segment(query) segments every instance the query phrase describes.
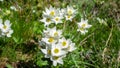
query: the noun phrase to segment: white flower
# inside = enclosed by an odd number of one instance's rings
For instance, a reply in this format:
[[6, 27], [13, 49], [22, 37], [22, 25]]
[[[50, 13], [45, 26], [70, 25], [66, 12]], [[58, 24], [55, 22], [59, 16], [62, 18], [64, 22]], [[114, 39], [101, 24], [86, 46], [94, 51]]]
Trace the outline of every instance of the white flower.
[[81, 32], [81, 34], [85, 35], [84, 34], [88, 32], [88, 30], [86, 29], [80, 28], [76, 30]]
[[65, 8], [60, 10], [59, 11], [59, 15], [63, 17], [66, 15], [66, 9]]
[[11, 35], [13, 32], [13, 30], [11, 28], [10, 30], [6, 32], [2, 32], [3, 37], [4, 36], [11, 37]]
[[44, 10], [43, 15], [50, 16], [52, 17], [56, 15], [56, 9], [54, 7], [50, 6], [49, 10], [48, 8], [45, 8], [45, 12]]
[[50, 58], [51, 56], [51, 47], [50, 46], [52, 45], [46, 45], [46, 49], [42, 49], [41, 47], [41, 51], [45, 54], [45, 58]]
[[11, 37], [11, 35], [13, 32], [12, 28], [11, 30], [11, 25], [9, 20], [6, 20], [3, 25], [2, 19], [0, 19], [0, 20], [0, 30], [1, 36], [4, 36]]
[[47, 30], [44, 30], [44, 33], [46, 37], [52, 37], [56, 39], [60, 38], [62, 35], [62, 30], [57, 30], [55, 26], [54, 28], [47, 28]]
[[74, 15], [65, 15], [65, 19], [71, 21], [72, 21], [72, 20], [74, 17]]
[[45, 26], [49, 26], [48, 25], [55, 22], [56, 24], [61, 23], [62, 23], [61, 18], [62, 20], [62, 17], [59, 12], [60, 12], [60, 9], [57, 9], [51, 6], [49, 8], [45, 8], [45, 11], [43, 11], [43, 19], [39, 21], [46, 23], [45, 24]]
[[[3, 23], [5, 24], [0, 23], [0, 28], [2, 32], [8, 32], [11, 28], [10, 29], [11, 25], [9, 20], [7, 20]], [[2, 23], [2, 20], [1, 21]]]
[[47, 38], [45, 37], [44, 39], [43, 37], [41, 41], [43, 41], [47, 43], [48, 44], [52, 44], [57, 42], [58, 41], [53, 38], [54, 37], [49, 37]]
[[51, 28], [47, 28], [46, 30], [43, 30], [43, 35], [46, 37], [50, 37], [50, 34]]
[[81, 22], [78, 23], [78, 27], [83, 28], [91, 28], [89, 27], [93, 26], [88, 24], [88, 20], [85, 20], [81, 19]]
[[67, 53], [63, 50], [62, 49], [59, 43], [55, 44], [52, 44], [51, 52], [52, 56], [61, 56], [66, 54]]
[[65, 15], [65, 19], [71, 21], [73, 21], [71, 20], [75, 17], [76, 13], [76, 9], [75, 9], [71, 6], [67, 6]]
[[63, 37], [64, 38], [59, 39], [59, 42], [61, 46], [63, 49], [68, 48], [68, 47], [70, 43], [70, 39], [68, 39], [68, 40]]
[[88, 24], [88, 20], [85, 20], [81, 19], [81, 22], [77, 23], [78, 25], [78, 29], [76, 30], [81, 32], [81, 34], [84, 34], [89, 31], [86, 30], [91, 27], [91, 26], [93, 26]]
[[49, 58], [51, 55], [50, 51], [51, 53], [51, 50], [43, 49], [40, 50], [45, 54], [45, 58]]
[[67, 6], [67, 13], [68, 15], [72, 15], [76, 14], [76, 10], [71, 6]]
[[52, 23], [52, 19], [48, 16], [44, 17], [42, 17], [44, 18], [39, 21], [44, 22], [45, 26], [47, 26], [51, 24]]
[[72, 40], [67, 49], [67, 51], [71, 52], [75, 50], [76, 48], [75, 47], [75, 43], [72, 43]]
[[54, 16], [52, 20], [56, 23], [54, 24], [62, 23], [62, 21], [63, 17], [58, 16], [55, 16], [55, 18]]
[[60, 56], [53, 56], [49, 59], [51, 59], [52, 62], [53, 60], [53, 65], [56, 66], [57, 66], [57, 63], [62, 64], [63, 64], [63, 60], [61, 59], [64, 57]]
[[52, 28], [50, 32], [50, 36], [58, 39], [59, 38], [60, 38], [62, 34], [62, 30], [57, 30], [55, 26], [54, 28]]

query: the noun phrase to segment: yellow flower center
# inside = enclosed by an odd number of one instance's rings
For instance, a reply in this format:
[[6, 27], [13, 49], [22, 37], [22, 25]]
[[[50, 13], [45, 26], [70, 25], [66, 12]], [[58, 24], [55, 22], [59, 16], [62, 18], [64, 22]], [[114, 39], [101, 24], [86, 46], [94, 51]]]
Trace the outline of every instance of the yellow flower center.
[[87, 24], [82, 24], [83, 29], [86, 25]]
[[79, 29], [82, 31], [86, 30], [82, 27], [82, 28]]
[[66, 46], [67, 42], [66, 44], [66, 41], [63, 41], [62, 44], [64, 46]]
[[51, 54], [51, 50], [47, 50], [47, 53], [50, 54]]
[[49, 23], [51, 20], [50, 18], [47, 18], [46, 21], [47, 22]]
[[57, 48], [55, 48], [54, 51], [54, 53], [59, 53], [59, 49]]
[[70, 15], [72, 14], [72, 10], [69, 9], [68, 12], [69, 16]]
[[58, 36], [58, 32], [56, 32], [55, 31], [54, 36]]
[[54, 16], [55, 14], [54, 10], [53, 12], [52, 10], [50, 13], [51, 16]]
[[59, 21], [59, 18], [55, 18], [56, 21]]
[[54, 56], [53, 59], [56, 60], [60, 57], [57, 56]]
[[48, 42], [52, 43], [53, 41], [54, 43], [54, 38], [49, 38]]
[[71, 16], [69, 15], [66, 17], [71, 18]]
[[5, 29], [8, 27], [5, 25], [2, 27]]

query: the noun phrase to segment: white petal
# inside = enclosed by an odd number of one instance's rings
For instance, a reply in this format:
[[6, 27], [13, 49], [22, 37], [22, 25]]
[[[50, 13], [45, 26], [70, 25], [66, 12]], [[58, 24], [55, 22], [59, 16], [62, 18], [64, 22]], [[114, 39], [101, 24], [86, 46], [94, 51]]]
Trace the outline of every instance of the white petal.
[[10, 26], [11, 26], [10, 22], [11, 21], [7, 20], [5, 21], [5, 25]]
[[42, 38], [42, 40], [40, 40], [45, 42], [49, 39], [46, 38]]
[[46, 58], [50, 58], [51, 55], [45, 54], [44, 58], [45, 57]]
[[58, 61], [58, 63], [63, 64], [63, 61], [61, 57]]
[[93, 25], [88, 25], [87, 28], [89, 28]]
[[55, 61], [53, 61], [53, 65], [56, 66], [57, 66], [57, 62]]
[[12, 34], [13, 32], [13, 30], [9, 30], [9, 33]]
[[85, 19], [81, 18], [81, 22], [85, 21], [83, 20]]
[[3, 26], [3, 25], [0, 21], [0, 30]]
[[44, 18], [39, 21], [44, 22], [45, 22], [46, 18]]
[[65, 51], [61, 51], [61, 55], [64, 55], [68, 52]]
[[45, 49], [41, 49], [41, 51], [45, 54], [47, 54], [47, 50]]
[[4, 36], [6, 34], [3, 32], [0, 34]]
[[11, 37], [11, 34], [7, 34], [7, 37]]
[[75, 47], [75, 43], [72, 43], [70, 46], [69, 50], [67, 51], [71, 52], [75, 50], [76, 48]]

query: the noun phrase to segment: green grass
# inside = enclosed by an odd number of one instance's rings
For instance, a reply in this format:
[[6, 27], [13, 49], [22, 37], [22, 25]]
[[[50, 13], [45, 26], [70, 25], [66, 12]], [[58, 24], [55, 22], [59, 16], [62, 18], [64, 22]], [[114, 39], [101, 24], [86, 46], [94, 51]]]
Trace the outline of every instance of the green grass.
[[[120, 1], [118, 0], [113, 0], [115, 1], [109, 0], [104, 0], [103, 4], [101, 0], [69, 0], [71, 1], [63, 0], [49, 0], [49, 2], [46, 0], [25, 0], [27, 1], [21, 0], [5, 0], [2, 2], [0, 2], [0, 17], [4, 20], [10, 20], [12, 24], [12, 28], [14, 31], [11, 38], [4, 37], [0, 37], [0, 67], [4, 66], [10, 68], [11, 68], [16, 65], [25, 67], [30, 68], [35, 68], [40, 67], [44, 68], [48, 67], [55, 68], [119, 68], [120, 66], [120, 53], [119, 55], [120, 49], [120, 22], [120, 5], [119, 7]], [[76, 43], [76, 45], [77, 49], [71, 53], [67, 54], [67, 55], [64, 59], [64, 64], [62, 65], [58, 64], [56, 67], [52, 66], [51, 61], [48, 59], [44, 58], [44, 54], [40, 51], [40, 47], [38, 42], [42, 37], [42, 32], [44, 28], [44, 24], [38, 20], [42, 19], [42, 12], [44, 11], [45, 7], [49, 7], [47, 6], [51, 5], [58, 8], [60, 7], [64, 8], [68, 5], [72, 5], [79, 10], [76, 16], [72, 22], [66, 22], [65, 27], [63, 34], [66, 38], [68, 38], [72, 39], [72, 41]], [[76, 22], [79, 22], [82, 17], [88, 19], [89, 23], [93, 26], [89, 29], [89, 32], [84, 35], [82, 35], [78, 32], [76, 32], [77, 26]], [[107, 26], [104, 25], [99, 23], [96, 18], [98, 17], [107, 20]], [[10, 9], [11, 4], [17, 7], [18, 11], [14, 11]], [[62, 28], [63, 25], [57, 25], [58, 28]], [[31, 11], [35, 10], [36, 12], [34, 13]], [[5, 11], [10, 11], [10, 13], [9, 13]], [[18, 7], [19, 5], [21, 8]], [[36, 67], [33, 66], [35, 65]]]

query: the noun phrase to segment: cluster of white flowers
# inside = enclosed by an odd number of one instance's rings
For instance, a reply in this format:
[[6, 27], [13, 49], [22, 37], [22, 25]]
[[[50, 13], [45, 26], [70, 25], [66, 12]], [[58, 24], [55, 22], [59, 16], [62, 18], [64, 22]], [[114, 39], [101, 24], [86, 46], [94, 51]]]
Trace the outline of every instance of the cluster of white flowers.
[[46, 23], [45, 24], [45, 26], [47, 26], [52, 23], [58, 24], [59, 23], [64, 23], [62, 21], [63, 19], [67, 20], [72, 21], [72, 20], [75, 16], [76, 15], [76, 11], [73, 7], [69, 6], [66, 6], [68, 7], [63, 9], [57, 8], [53, 8], [55, 7], [50, 6], [50, 8], [45, 8], [45, 11], [43, 11], [43, 16], [42, 14], [43, 18], [43, 19], [39, 21]]
[[85, 20], [81, 19], [81, 22], [77, 23], [78, 25], [78, 29], [76, 30], [81, 32], [81, 34], [84, 34], [88, 32], [88, 30], [87, 29], [91, 27], [91, 26], [93, 26], [88, 24], [88, 20]]
[[[65, 21], [73, 21], [71, 20], [75, 17], [77, 10], [70, 6], [66, 6], [68, 7], [63, 9], [57, 8], [53, 8], [55, 7], [50, 6], [50, 8], [45, 8], [45, 11], [43, 11], [43, 19], [39, 21], [44, 22], [44, 24], [46, 28], [47, 29], [43, 31], [44, 38], [43, 36], [42, 40], [41, 38], [40, 45], [42, 41], [43, 42], [45, 43], [45, 48], [41, 48], [41, 51], [45, 54], [45, 58], [50, 58], [51, 61], [53, 61], [53, 65], [55, 66], [58, 64], [56, 63], [63, 64], [63, 62], [62, 58], [64, 58], [65, 57], [67, 53], [71, 52], [76, 49], [75, 47], [75, 43], [73, 43], [70, 39], [66, 39], [63, 35], [62, 37], [62, 30], [58, 30], [56, 27], [50, 28], [49, 27], [50, 24], [53, 23], [57, 25], [59, 23], [63, 23]], [[87, 29], [91, 27], [91, 26], [93, 26], [88, 24], [88, 20], [85, 20], [81, 19], [81, 22], [76, 23], [78, 24], [78, 29], [76, 30], [81, 32], [81, 34], [84, 34], [89, 31]]]
[[62, 34], [62, 30], [57, 29], [56, 27], [51, 28], [47, 27], [49, 26], [49, 24], [53, 23], [57, 24], [59, 23], [63, 23], [63, 20], [67, 20], [72, 21], [73, 18], [75, 17], [76, 11], [73, 7], [67, 6], [67, 8], [63, 9], [57, 8], [57, 9], [51, 6], [49, 7], [51, 8], [45, 8], [45, 11], [43, 13], [43, 19], [39, 21], [44, 22], [45, 26], [46, 26], [46, 30], [43, 31], [43, 33], [44, 37], [41, 39], [40, 43], [43, 42], [45, 43], [45, 48], [41, 48], [41, 51], [45, 54], [45, 58], [50, 58], [51, 61], [53, 61], [53, 65], [55, 66], [58, 64], [56, 63], [63, 64], [63, 62], [62, 58], [66, 57], [66, 55], [70, 52], [71, 52], [76, 49], [75, 47], [75, 43], [73, 43], [70, 39], [66, 39]]
[[65, 57], [68, 52], [71, 52], [76, 49], [75, 47], [75, 43], [73, 43], [70, 39], [66, 39], [66, 38], [62, 36], [62, 30], [57, 30], [55, 26], [54, 28], [48, 28], [45, 30], [43, 31], [45, 32], [43, 32], [45, 36], [43, 37], [41, 41], [46, 43], [44, 50], [42, 47], [41, 50], [45, 55], [45, 58], [50, 58], [51, 61], [53, 61], [53, 65], [56, 66], [57, 64], [58, 63], [63, 64], [63, 62], [62, 58]]
[[13, 32], [12, 28], [11, 30], [11, 25], [9, 20], [7, 20], [3, 23], [2, 19], [0, 19], [0, 36], [4, 36], [11, 37], [11, 35]]

